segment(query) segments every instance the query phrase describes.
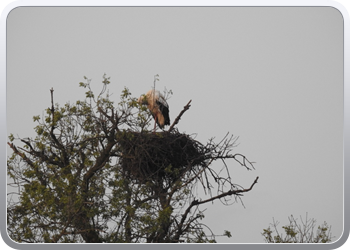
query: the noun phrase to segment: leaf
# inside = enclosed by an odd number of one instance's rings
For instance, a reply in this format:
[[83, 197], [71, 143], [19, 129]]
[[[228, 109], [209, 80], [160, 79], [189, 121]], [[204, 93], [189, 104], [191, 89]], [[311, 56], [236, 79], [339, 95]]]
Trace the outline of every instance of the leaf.
[[35, 122], [39, 120], [40, 118], [39, 114], [38, 116], [33, 116], [33, 121]]
[[14, 135], [11, 133], [8, 137], [11, 142], [14, 140]]
[[224, 232], [224, 236], [227, 236], [229, 238], [233, 237], [232, 236], [230, 231], [225, 230]]

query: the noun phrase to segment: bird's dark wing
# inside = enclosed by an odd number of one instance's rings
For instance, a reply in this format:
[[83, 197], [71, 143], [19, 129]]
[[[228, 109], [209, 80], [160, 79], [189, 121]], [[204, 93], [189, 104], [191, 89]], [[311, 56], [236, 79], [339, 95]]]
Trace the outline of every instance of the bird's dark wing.
[[164, 117], [164, 125], [170, 125], [169, 110], [168, 104], [164, 101], [166, 100], [162, 101], [156, 100], [156, 104], [158, 105], [160, 111]]

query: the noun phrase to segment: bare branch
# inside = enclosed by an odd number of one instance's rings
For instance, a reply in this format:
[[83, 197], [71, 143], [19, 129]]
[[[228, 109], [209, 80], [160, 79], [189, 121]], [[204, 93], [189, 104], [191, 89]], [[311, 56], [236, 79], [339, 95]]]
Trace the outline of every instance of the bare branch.
[[222, 198], [226, 196], [235, 195], [246, 192], [250, 191], [257, 182], [259, 178], [260, 177], [256, 177], [255, 181], [252, 183], [251, 187], [247, 189], [237, 190], [231, 190], [216, 196], [206, 200], [200, 201], [195, 201], [193, 205], [198, 205], [202, 204], [218, 199]]
[[235, 195], [246, 192], [250, 191], [258, 181], [259, 177], [256, 177], [256, 178], [250, 187], [251, 188], [239, 190], [232, 190], [224, 193], [203, 201], [193, 200], [182, 216], [181, 220], [178, 227], [178, 230], [176, 234], [175, 238], [178, 238], [182, 233], [182, 228], [185, 221], [190, 211], [193, 206], [197, 206], [214, 200], [222, 198], [226, 196]]
[[168, 130], [168, 132], [171, 132], [176, 124], [178, 124], [179, 121], [184, 113], [189, 109], [191, 105], [190, 104], [192, 100], [190, 100], [184, 107], [184, 108], [177, 117], [174, 121], [173, 123]]

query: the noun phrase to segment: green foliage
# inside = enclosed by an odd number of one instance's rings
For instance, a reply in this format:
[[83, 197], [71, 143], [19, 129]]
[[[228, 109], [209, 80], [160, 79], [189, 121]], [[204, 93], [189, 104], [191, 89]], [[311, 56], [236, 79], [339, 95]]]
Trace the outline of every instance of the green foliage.
[[307, 214], [305, 220], [301, 219], [300, 224], [292, 215], [288, 218], [289, 220], [289, 225], [283, 226], [282, 227], [284, 234], [279, 232], [278, 227], [279, 223], [274, 221], [267, 229], [263, 229], [262, 235], [267, 243], [327, 243], [331, 242], [332, 238], [331, 232], [331, 228], [325, 221], [322, 225], [318, 226], [315, 233], [316, 219], [308, 219]]
[[11, 133], [8, 137], [11, 142], [14, 140], [14, 135]]
[[[12, 181], [9, 185], [7, 226], [10, 237], [17, 242], [63, 242], [67, 243], [90, 242], [120, 243], [131, 242], [216, 242], [214, 234], [208, 235], [204, 225], [198, 221], [204, 219], [204, 213], [197, 207], [187, 203], [195, 198], [193, 190], [197, 183], [193, 170], [183, 175], [171, 163], [164, 167], [166, 173], [175, 177], [172, 183], [164, 183], [156, 178], [141, 184], [121, 168], [122, 150], [120, 139], [126, 137], [133, 141], [133, 133], [142, 133], [147, 136], [150, 129], [152, 118], [146, 107], [140, 105], [127, 88], [122, 91], [119, 103], [113, 104], [106, 86], [110, 83], [110, 78], [104, 74], [101, 93], [94, 95], [90, 85], [91, 81], [86, 76], [79, 86], [85, 89], [85, 99], [63, 105], [55, 104], [46, 109], [43, 116], [34, 116], [33, 120], [36, 124], [34, 130], [36, 134], [35, 138], [16, 138], [13, 134], [9, 134], [9, 145], [14, 153], [7, 160], [8, 176]], [[231, 232], [225, 231], [224, 236], [231, 237]], [[189, 210], [184, 212], [184, 206], [189, 206]], [[212, 143], [209, 149], [216, 150]]]

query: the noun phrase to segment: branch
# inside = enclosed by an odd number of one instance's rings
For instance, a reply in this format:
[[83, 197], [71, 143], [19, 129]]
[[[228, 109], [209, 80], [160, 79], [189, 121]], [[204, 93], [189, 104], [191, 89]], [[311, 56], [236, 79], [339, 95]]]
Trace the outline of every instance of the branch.
[[231, 190], [227, 192], [221, 194], [206, 200], [202, 201], [199, 201], [195, 200], [190, 204], [195, 203], [193, 206], [203, 204], [212, 201], [216, 199], [219, 199], [226, 196], [232, 195], [236, 195], [240, 193], [248, 192], [248, 191], [252, 190], [253, 187], [257, 182], [259, 178], [260, 177], [256, 177], [255, 181], [252, 183], [251, 187], [247, 189], [237, 190]]
[[251, 190], [257, 182], [259, 178], [260, 177], [256, 177], [256, 178], [250, 187], [251, 188], [239, 190], [231, 190], [222, 194], [203, 201], [193, 200], [190, 205], [186, 210], [184, 214], [183, 213], [179, 226], [178, 224], [178, 229], [176, 234], [175, 235], [175, 239], [179, 239], [183, 231], [182, 228], [184, 223], [186, 219], [188, 214], [193, 206], [198, 206], [198, 205], [206, 203], [212, 201], [216, 199], [219, 199], [226, 196], [233, 195], [238, 195], [236, 194], [247, 192]]
[[69, 163], [69, 161], [67, 153], [64, 146], [60, 143], [54, 133], [55, 125], [55, 110], [54, 106], [53, 95], [54, 89], [52, 88], [50, 89], [51, 95], [51, 106], [52, 104], [50, 111], [51, 109], [52, 117], [52, 127], [51, 125], [50, 135], [53, 140], [61, 151], [62, 153], [63, 158], [62, 161], [64, 165], [68, 165]]
[[171, 132], [175, 125], [178, 124], [179, 121], [184, 113], [185, 112], [189, 109], [191, 105], [190, 104], [192, 100], [190, 100], [184, 107], [184, 108], [177, 117], [173, 123], [168, 130], [168, 132]]
[[112, 109], [111, 108], [112, 114], [110, 117], [101, 107], [98, 106], [97, 108], [100, 113], [101, 113], [106, 117], [107, 117], [109, 121], [113, 124], [113, 128], [111, 129], [117, 129], [115, 130], [119, 131], [118, 125], [118, 121], [119, 121], [116, 113], [115, 117], [116, 115], [115, 121], [114, 118], [114, 110]]
[[111, 131], [111, 133], [108, 137], [108, 143], [104, 149], [96, 159], [96, 161], [93, 167], [90, 168], [85, 174], [83, 178], [85, 183], [85, 192], [87, 192], [88, 191], [89, 181], [92, 176], [99, 170], [105, 166], [106, 162], [108, 162], [110, 158], [112, 149], [116, 143], [114, 137], [115, 139], [115, 131]]

